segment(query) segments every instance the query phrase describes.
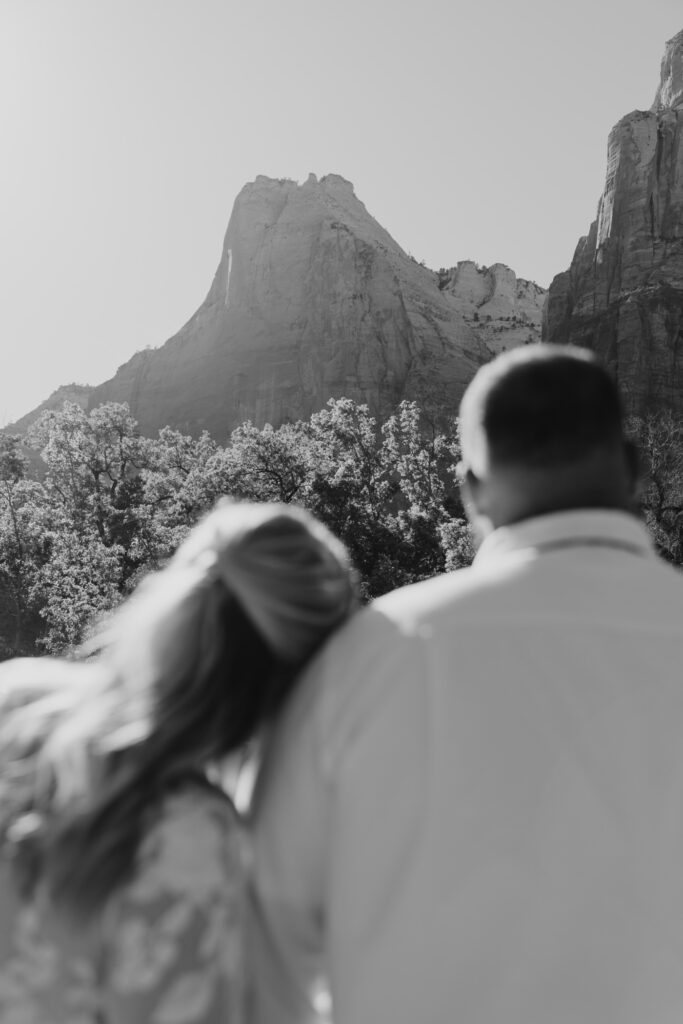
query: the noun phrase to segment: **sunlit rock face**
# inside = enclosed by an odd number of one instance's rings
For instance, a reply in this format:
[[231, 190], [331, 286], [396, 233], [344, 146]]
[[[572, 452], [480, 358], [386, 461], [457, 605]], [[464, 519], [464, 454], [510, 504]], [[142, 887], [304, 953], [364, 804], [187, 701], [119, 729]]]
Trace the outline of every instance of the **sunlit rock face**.
[[660, 85], [657, 91], [652, 110], [657, 111], [661, 109], [673, 109], [683, 105], [683, 30], [672, 39], [667, 42], [661, 66]]
[[404, 398], [417, 400], [436, 421], [455, 414], [463, 391], [478, 367], [502, 349], [539, 339], [544, 291], [499, 263], [484, 269], [468, 261], [436, 274], [410, 257], [367, 211], [348, 181], [335, 174], [318, 179], [312, 174], [304, 184], [260, 177], [243, 188], [234, 205], [220, 262], [207, 297], [190, 321], [162, 347], [138, 352], [108, 381], [94, 388], [62, 389], [12, 427], [25, 430], [43, 408], [56, 408], [65, 397], [90, 409], [106, 401], [127, 402], [146, 435], [168, 424], [195, 435], [204, 429], [223, 442], [232, 428], [248, 419], [260, 426], [304, 418], [325, 405], [329, 398], [346, 396], [369, 405], [373, 413], [383, 418]]
[[333, 174], [318, 180], [312, 174], [304, 185], [261, 177], [244, 188], [236, 200], [226, 235], [222, 258], [206, 301], [180, 332], [160, 349], [136, 354], [111, 380], [95, 390], [90, 401], [127, 400], [146, 433], [168, 422], [190, 431], [206, 429], [219, 438], [247, 418], [260, 425], [307, 417], [332, 397], [346, 396], [369, 404], [375, 412], [385, 413], [404, 397], [436, 396], [448, 407], [454, 408], [468, 380], [490, 352], [450, 299], [439, 291], [437, 275], [413, 262], [356, 198], [351, 183]]
[[455, 268], [439, 271], [440, 287], [455, 300], [467, 323], [474, 327], [482, 339], [495, 354], [513, 347], [541, 340], [542, 316], [547, 292], [533, 282], [518, 278], [510, 268], [502, 264], [495, 264], [490, 267], [480, 267], [472, 261], [461, 261]]
[[597, 218], [586, 237], [579, 241], [570, 269], [556, 277], [551, 284], [544, 322], [544, 337], [551, 342], [568, 342], [593, 348], [603, 357], [617, 377], [629, 410], [639, 412], [668, 406], [683, 413], [683, 31], [667, 43], [655, 102], [650, 111], [636, 111], [623, 118], [610, 133], [605, 189], [599, 203]]
[[[493, 326], [537, 307], [540, 290], [518, 281], [507, 268], [498, 267], [484, 273], [506, 283], [487, 301], [496, 324], [472, 317], [478, 300], [463, 297], [458, 267], [448, 282], [410, 257], [369, 214], [348, 181], [334, 174], [318, 179], [312, 174], [304, 184], [260, 177], [240, 191], [226, 233], [222, 258], [206, 300], [187, 324], [161, 348], [138, 353], [109, 381], [92, 390], [91, 407], [103, 401], [127, 401], [146, 434], [167, 423], [194, 433], [206, 428], [219, 440], [246, 418], [260, 425], [307, 417], [333, 397], [345, 396], [369, 404], [374, 414], [385, 415], [403, 398], [416, 399], [443, 417], [455, 412], [464, 389], [478, 367], [502, 346]], [[511, 321], [504, 323], [512, 345], [532, 334]]]

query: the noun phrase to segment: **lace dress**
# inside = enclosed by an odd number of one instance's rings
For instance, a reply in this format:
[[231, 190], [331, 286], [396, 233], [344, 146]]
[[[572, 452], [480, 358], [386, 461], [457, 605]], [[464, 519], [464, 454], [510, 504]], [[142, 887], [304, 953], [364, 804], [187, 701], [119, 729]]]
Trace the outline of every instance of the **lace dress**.
[[111, 900], [96, 927], [77, 934], [63, 925], [38, 896], [31, 904], [19, 903], [9, 865], [0, 861], [0, 1023], [5, 1024], [240, 1024], [244, 1015], [245, 986], [243, 957], [245, 872], [243, 835], [232, 804], [206, 787], [190, 786], [166, 798], [160, 818], [142, 843], [136, 877]]

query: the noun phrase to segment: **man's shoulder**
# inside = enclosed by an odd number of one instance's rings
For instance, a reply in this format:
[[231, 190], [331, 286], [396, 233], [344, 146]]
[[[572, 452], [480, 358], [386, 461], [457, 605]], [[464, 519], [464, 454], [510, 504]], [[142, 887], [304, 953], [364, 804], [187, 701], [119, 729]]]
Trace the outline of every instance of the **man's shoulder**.
[[359, 611], [329, 640], [307, 672], [317, 677], [331, 675], [335, 681], [343, 674], [353, 674], [357, 671], [367, 672], [369, 667], [378, 671], [379, 664], [387, 665], [391, 661], [412, 660], [414, 651], [441, 621], [446, 621], [455, 628], [459, 620], [470, 622], [480, 614], [485, 615], [491, 601], [491, 593], [501, 586], [501, 576], [470, 567], [405, 586], [374, 600], [369, 606]]
[[457, 604], [476, 599], [477, 594], [488, 589], [487, 575], [470, 567], [447, 573], [401, 587], [377, 598], [348, 621], [331, 641], [332, 645], [354, 647], [361, 641], [368, 641], [375, 637], [380, 644], [393, 637], [409, 636], [427, 623], [431, 615]]
[[504, 593], [519, 577], [523, 567], [517, 560], [511, 559], [508, 564], [485, 567], [476, 565], [440, 575], [398, 589], [376, 600], [372, 607], [376, 615], [384, 618], [401, 632], [409, 632], [414, 629], [421, 630], [436, 625], [442, 617], [447, 616], [450, 622], [457, 623], [457, 619], [466, 617], [470, 621], [479, 614], [485, 614], [496, 596]]

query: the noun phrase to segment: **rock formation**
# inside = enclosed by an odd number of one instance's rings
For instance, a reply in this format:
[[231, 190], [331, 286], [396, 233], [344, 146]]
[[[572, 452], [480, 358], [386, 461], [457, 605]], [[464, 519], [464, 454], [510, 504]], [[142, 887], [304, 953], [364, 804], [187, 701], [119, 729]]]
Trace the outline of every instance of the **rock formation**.
[[540, 340], [546, 291], [534, 283], [517, 277], [510, 268], [502, 264], [495, 264], [490, 267], [479, 267], [472, 261], [461, 261], [452, 269], [439, 271], [439, 287], [454, 298], [467, 323], [473, 326], [494, 354], [518, 345]]
[[405, 396], [417, 396], [435, 380], [456, 399], [467, 380], [489, 352], [438, 288], [432, 273], [412, 262], [355, 197], [351, 184], [334, 174], [319, 181], [312, 174], [304, 185], [260, 177], [239, 193], [226, 234], [222, 258], [206, 301], [180, 332], [160, 349], [137, 353], [112, 379], [94, 390], [90, 402], [127, 401], [145, 433], [169, 422], [191, 432], [206, 428], [219, 439], [245, 419], [276, 423], [309, 415], [329, 398], [345, 395], [384, 411]]
[[544, 338], [550, 341], [575, 343], [595, 349], [615, 373], [631, 412], [668, 407], [683, 413], [683, 31], [667, 43], [655, 102], [649, 111], [635, 111], [623, 118], [609, 135], [606, 183], [599, 204], [597, 218], [586, 237], [580, 239], [570, 269], [554, 278], [550, 288], [544, 323]]
[[374, 414], [385, 416], [404, 398], [415, 399], [441, 417], [455, 412], [463, 390], [477, 368], [504, 346], [539, 339], [543, 290], [528, 282], [518, 281], [512, 271], [499, 264], [486, 270], [468, 262], [438, 274], [415, 262], [374, 219], [355, 195], [351, 184], [336, 174], [317, 179], [313, 174], [304, 184], [260, 177], [243, 188], [236, 201], [226, 234], [222, 257], [207, 298], [189, 322], [162, 347], [138, 352], [110, 380], [89, 390], [88, 408], [107, 401], [128, 402], [144, 433], [151, 434], [166, 423], [195, 434], [205, 428], [221, 442], [236, 425], [248, 419], [259, 425], [309, 417], [332, 397], [346, 396], [369, 405]]

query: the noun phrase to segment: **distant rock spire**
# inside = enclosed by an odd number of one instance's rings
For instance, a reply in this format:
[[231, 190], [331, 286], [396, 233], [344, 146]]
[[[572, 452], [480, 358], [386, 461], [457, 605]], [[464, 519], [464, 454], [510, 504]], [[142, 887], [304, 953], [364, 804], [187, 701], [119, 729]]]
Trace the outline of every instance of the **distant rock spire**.
[[661, 79], [652, 108], [655, 112], [664, 108], [670, 109], [683, 107], [683, 29], [667, 42], [661, 65]]

